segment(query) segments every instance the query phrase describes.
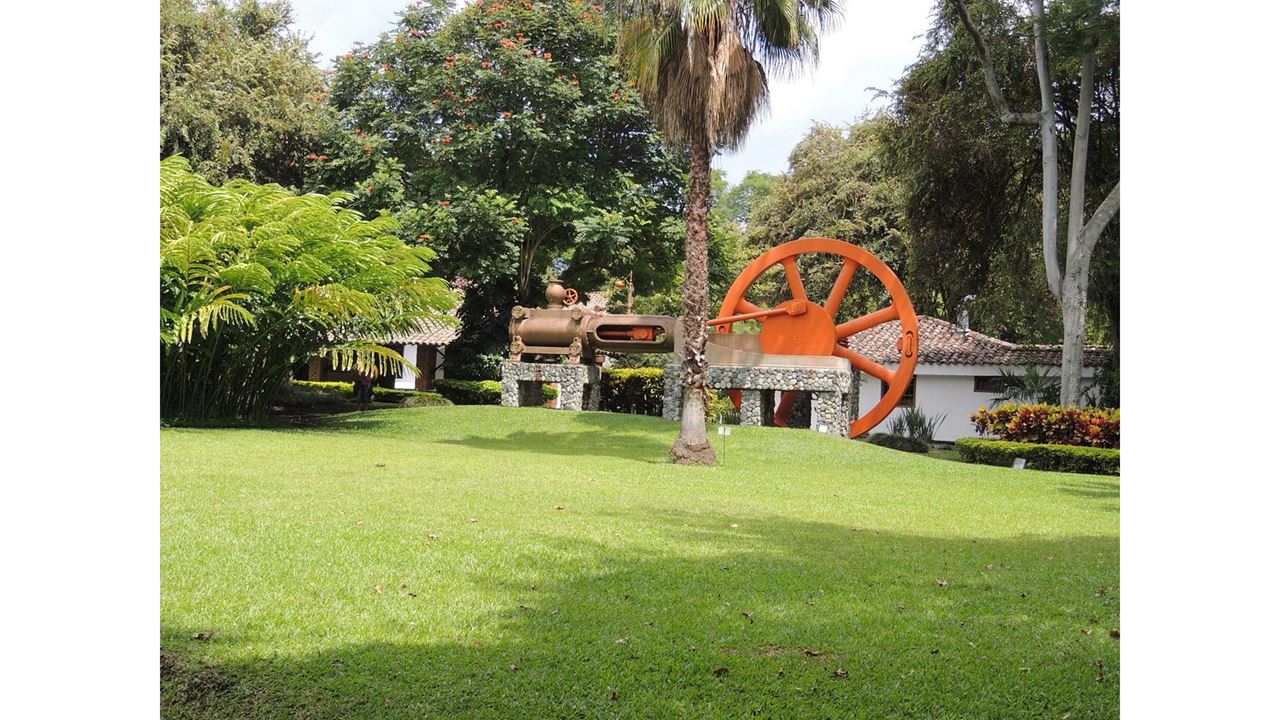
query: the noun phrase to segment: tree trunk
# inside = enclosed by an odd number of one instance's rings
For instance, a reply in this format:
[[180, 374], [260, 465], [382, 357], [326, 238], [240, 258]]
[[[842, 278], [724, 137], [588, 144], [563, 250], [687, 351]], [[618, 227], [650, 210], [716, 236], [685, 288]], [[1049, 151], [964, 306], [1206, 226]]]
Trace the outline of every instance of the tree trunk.
[[695, 133], [691, 145], [691, 160], [686, 217], [686, 251], [683, 293], [683, 311], [684, 357], [682, 363], [683, 398], [680, 433], [670, 451], [670, 458], [678, 464], [714, 464], [716, 459], [714, 451], [707, 438], [705, 421], [706, 375], [707, 366], [705, 352], [707, 333], [709, 283], [707, 234], [710, 199], [710, 147], [705, 133]]
[[1067, 255], [1066, 274], [1063, 279], [1061, 300], [1064, 331], [1062, 357], [1060, 403], [1065, 406], [1080, 406], [1082, 390], [1082, 375], [1088, 290], [1089, 256]]
[[1064, 334], [1062, 352], [1060, 404], [1080, 405], [1082, 397], [1082, 372], [1090, 261], [1093, 250], [1104, 228], [1119, 210], [1119, 187], [1118, 183], [1086, 222], [1084, 207], [1087, 155], [1096, 67], [1096, 38], [1090, 38], [1082, 63], [1080, 93], [1078, 102], [1068, 207], [1067, 250], [1065, 275], [1059, 270], [1057, 229], [1058, 188], [1056, 109], [1048, 64], [1044, 0], [1031, 0], [1036, 65], [1041, 104], [1040, 113], [1018, 113], [1010, 111], [1004, 98], [985, 42], [969, 15], [963, 0], [951, 0], [963, 24], [975, 42], [989, 93], [1003, 122], [1008, 124], [1035, 121], [1039, 124], [1042, 146], [1042, 245], [1046, 278], [1050, 289], [1061, 305]]

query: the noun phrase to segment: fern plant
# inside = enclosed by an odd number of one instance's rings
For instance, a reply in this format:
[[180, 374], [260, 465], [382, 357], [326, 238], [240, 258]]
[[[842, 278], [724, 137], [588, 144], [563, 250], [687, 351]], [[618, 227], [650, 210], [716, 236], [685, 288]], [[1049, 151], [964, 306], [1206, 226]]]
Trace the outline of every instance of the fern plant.
[[267, 414], [294, 367], [324, 355], [337, 367], [379, 375], [417, 369], [377, 339], [409, 330], [425, 319], [453, 321], [444, 314], [457, 299], [441, 279], [427, 277], [433, 253], [427, 248], [410, 248], [393, 235], [394, 223], [388, 216], [368, 220], [342, 205], [350, 196], [344, 193], [296, 195], [276, 185], [262, 186], [238, 179], [216, 188], [194, 173], [182, 157], [172, 157], [161, 161], [160, 269], [161, 412], [166, 417], [260, 417]]

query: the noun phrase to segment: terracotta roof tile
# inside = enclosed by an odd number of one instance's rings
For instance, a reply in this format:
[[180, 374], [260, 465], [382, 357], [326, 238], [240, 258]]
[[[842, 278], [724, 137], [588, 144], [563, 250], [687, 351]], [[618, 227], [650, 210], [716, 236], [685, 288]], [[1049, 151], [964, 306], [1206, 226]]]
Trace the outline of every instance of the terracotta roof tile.
[[[966, 333], [957, 325], [941, 319], [922, 315], [918, 317], [919, 329], [919, 364], [995, 365], [1016, 366], [1059, 366], [1061, 362], [1061, 345], [1018, 345], [971, 330]], [[847, 343], [850, 349], [878, 363], [896, 363], [900, 359], [896, 344], [901, 334], [901, 323], [895, 320], [869, 329], [848, 338]], [[1086, 366], [1102, 366], [1106, 364], [1109, 348], [1101, 346], [1086, 346], [1084, 362]]]
[[436, 320], [424, 320], [412, 331], [391, 336], [386, 342], [392, 344], [416, 344], [445, 346], [457, 338], [458, 330], [457, 326]]

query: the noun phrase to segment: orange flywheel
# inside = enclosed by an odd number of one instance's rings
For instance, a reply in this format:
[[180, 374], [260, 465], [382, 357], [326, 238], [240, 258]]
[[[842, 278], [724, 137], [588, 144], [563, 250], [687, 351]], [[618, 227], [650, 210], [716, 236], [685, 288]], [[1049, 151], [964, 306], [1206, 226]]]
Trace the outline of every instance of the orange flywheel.
[[[888, 383], [888, 390], [872, 410], [850, 424], [850, 437], [855, 437], [871, 429], [888, 416], [904, 393], [912, 377], [917, 359], [918, 322], [906, 290], [894, 272], [874, 255], [853, 244], [829, 238], [803, 238], [774, 247], [758, 257], [744, 268], [729, 289], [715, 319], [708, 322], [720, 332], [731, 332], [735, 323], [748, 320], [761, 321], [760, 339], [762, 351], [769, 354], [792, 355], [831, 355], [847, 358], [854, 369]], [[839, 341], [891, 320], [901, 321], [898, 368], [892, 370], [845, 347]], [[891, 301], [888, 307], [843, 322], [836, 316], [855, 273], [861, 268], [873, 274], [888, 293]], [[827, 295], [819, 304], [804, 285], [797, 264], [798, 257], [810, 254], [834, 255], [843, 259], [843, 265]], [[774, 265], [781, 265], [792, 298], [771, 309], [762, 308], [746, 300], [746, 293], [755, 281]], [[774, 415], [775, 425], [784, 426], [798, 392], [784, 392]], [[731, 391], [734, 404], [740, 408], [741, 392]]]

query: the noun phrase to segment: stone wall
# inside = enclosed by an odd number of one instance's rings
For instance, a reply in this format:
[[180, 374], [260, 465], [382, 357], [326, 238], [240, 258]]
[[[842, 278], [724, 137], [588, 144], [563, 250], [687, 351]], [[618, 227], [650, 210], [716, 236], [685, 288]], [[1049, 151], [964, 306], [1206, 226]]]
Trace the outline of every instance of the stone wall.
[[601, 371], [596, 365], [542, 363], [504, 362], [502, 366], [502, 381], [501, 404], [507, 407], [542, 406], [541, 387], [543, 383], [551, 382], [559, 384], [560, 408], [566, 410], [598, 410], [600, 395], [599, 387]]
[[[772, 406], [774, 392], [796, 391], [810, 393], [812, 397], [812, 428], [847, 438], [850, 422], [856, 415], [858, 389], [851, 370], [827, 368], [719, 366], [708, 366], [708, 385], [718, 390], [742, 390], [741, 425], [762, 425], [765, 407]], [[664, 369], [664, 389], [663, 418], [670, 420], [679, 420], [682, 407], [681, 366], [673, 363]]]

